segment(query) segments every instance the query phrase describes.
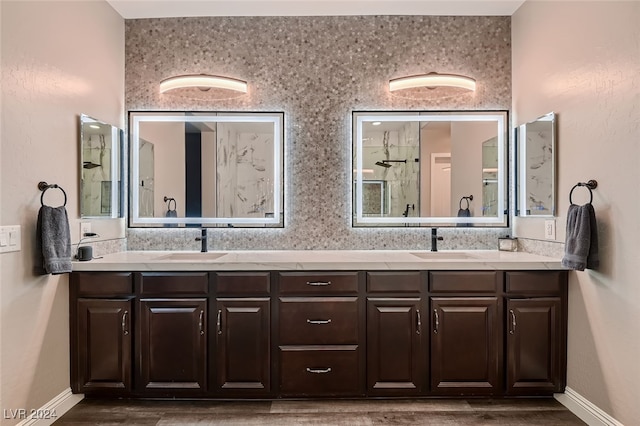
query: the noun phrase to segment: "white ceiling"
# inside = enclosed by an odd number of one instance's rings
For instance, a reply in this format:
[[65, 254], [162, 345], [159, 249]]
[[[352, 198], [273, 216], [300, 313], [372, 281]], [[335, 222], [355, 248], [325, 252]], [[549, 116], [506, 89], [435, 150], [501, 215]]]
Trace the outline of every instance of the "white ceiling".
[[525, 0], [164, 0], [107, 0], [117, 12], [126, 19], [174, 17], [209, 16], [332, 16], [355, 15], [474, 15], [511, 16]]

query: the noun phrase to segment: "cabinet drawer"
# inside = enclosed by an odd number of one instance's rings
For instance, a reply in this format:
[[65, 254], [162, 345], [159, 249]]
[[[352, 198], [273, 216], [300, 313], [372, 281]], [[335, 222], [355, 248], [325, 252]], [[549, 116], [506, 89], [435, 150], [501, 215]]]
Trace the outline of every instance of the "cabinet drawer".
[[280, 293], [285, 294], [295, 294], [299, 293], [303, 294], [334, 293], [356, 293], [358, 290], [358, 272], [346, 272], [332, 273], [328, 272], [318, 273], [305, 273], [287, 272], [279, 274]]
[[123, 294], [129, 294], [133, 292], [133, 274], [129, 272], [118, 273], [90, 272], [74, 272], [72, 275], [72, 280], [77, 287], [78, 296], [93, 296]]
[[140, 278], [140, 292], [142, 295], [155, 294], [163, 295], [184, 294], [208, 294], [208, 273], [204, 272], [195, 272], [193, 273], [141, 273]]
[[357, 297], [322, 297], [292, 298], [280, 298], [280, 341], [284, 344], [302, 345], [307, 344], [317, 345], [322, 344], [355, 344], [358, 340], [358, 308]]
[[494, 271], [458, 271], [454, 272], [444, 271], [433, 271], [429, 273], [429, 282], [431, 292], [442, 293], [457, 293], [461, 292], [466, 293], [492, 293], [497, 291], [499, 287], [498, 283], [501, 278], [500, 272]]
[[408, 293], [413, 293], [420, 292], [421, 283], [420, 276], [420, 272], [415, 271], [411, 272], [371, 272], [367, 273], [367, 292]]
[[508, 293], [519, 293], [537, 295], [556, 295], [562, 293], [563, 284], [566, 280], [566, 273], [563, 271], [511, 271], [506, 273], [506, 282], [505, 291]]
[[269, 272], [257, 272], [253, 273], [247, 272], [232, 272], [228, 273], [216, 273], [216, 290], [219, 295], [236, 294], [256, 294], [254, 293], [266, 294], [270, 292], [270, 276]]
[[322, 396], [357, 395], [359, 387], [358, 347], [354, 345], [346, 346], [328, 346], [319, 348], [299, 347], [281, 347], [280, 390], [282, 395], [301, 396], [318, 395]]

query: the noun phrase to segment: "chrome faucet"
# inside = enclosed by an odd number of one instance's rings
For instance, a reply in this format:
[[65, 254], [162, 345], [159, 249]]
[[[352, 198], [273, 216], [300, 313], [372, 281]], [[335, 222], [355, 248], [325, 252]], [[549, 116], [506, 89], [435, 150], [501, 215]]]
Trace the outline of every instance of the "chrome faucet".
[[207, 244], [207, 229], [202, 227], [201, 232], [201, 236], [194, 239], [197, 241], [201, 241], [201, 252], [205, 253], [206, 252], [208, 251]]
[[431, 251], [434, 252], [438, 251], [437, 248], [437, 241], [442, 241], [443, 237], [437, 235], [437, 228], [431, 228]]

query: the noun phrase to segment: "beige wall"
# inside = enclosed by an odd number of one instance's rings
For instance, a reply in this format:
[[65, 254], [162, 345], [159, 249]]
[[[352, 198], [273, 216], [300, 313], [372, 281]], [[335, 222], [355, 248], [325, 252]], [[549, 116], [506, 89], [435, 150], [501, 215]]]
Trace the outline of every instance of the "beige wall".
[[[640, 39], [640, 2], [550, 2], [529, 0], [517, 11], [512, 20], [514, 125], [520, 124], [552, 111], [558, 113], [558, 197], [557, 240], [563, 242], [569, 191], [576, 182], [595, 178], [599, 182], [593, 201], [598, 221], [602, 264], [598, 271], [575, 272], [570, 274], [568, 349], [568, 386], [624, 424], [640, 424], [640, 407], [637, 388], [640, 381], [640, 289], [638, 278], [640, 228], [638, 216], [640, 209]], [[543, 239], [543, 219], [515, 219], [515, 234], [521, 238]], [[583, 203], [585, 198], [578, 199], [576, 190], [574, 202]]]
[[452, 122], [451, 129], [451, 166], [452, 170], [451, 181], [451, 210], [452, 216], [456, 216], [461, 205], [464, 209], [467, 204], [461, 201], [463, 196], [473, 195], [473, 200], [469, 204], [472, 217], [482, 217], [483, 196], [482, 143], [496, 136], [496, 122]]
[[[124, 118], [124, 20], [105, 2], [28, 2], [1, 1], [1, 28], [2, 102], [0, 143], [1, 149], [1, 198], [0, 225], [22, 225], [22, 251], [0, 254], [1, 275], [0, 382], [1, 409], [39, 408], [69, 387], [68, 275], [52, 276], [38, 276], [33, 273], [34, 262], [35, 226], [40, 199], [37, 183], [42, 180], [61, 185], [68, 194], [67, 210], [70, 218], [72, 241], [77, 241], [79, 232], [79, 177], [78, 115], [82, 113], [122, 127]], [[101, 234], [102, 239], [124, 238], [124, 220], [93, 220], [93, 230]], [[54, 194], [47, 192], [47, 199], [52, 205], [56, 202]], [[3, 420], [3, 424], [16, 423], [11, 420]]]
[[185, 122], [171, 122], [159, 124], [155, 122], [142, 122], [140, 126], [140, 138], [154, 144], [154, 217], [164, 217], [169, 205], [164, 201], [164, 197], [174, 198], [176, 202], [175, 208], [179, 217], [185, 217], [186, 196], [185, 191], [185, 149], [175, 149], [176, 141], [185, 141]]

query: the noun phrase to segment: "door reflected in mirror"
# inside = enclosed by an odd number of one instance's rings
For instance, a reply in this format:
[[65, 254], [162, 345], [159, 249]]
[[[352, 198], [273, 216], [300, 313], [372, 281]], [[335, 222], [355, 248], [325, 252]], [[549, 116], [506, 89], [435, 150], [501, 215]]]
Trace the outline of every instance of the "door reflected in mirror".
[[83, 114], [79, 116], [80, 126], [81, 178], [80, 191], [80, 212], [81, 218], [116, 218], [122, 216], [121, 207], [121, 157], [122, 131], [116, 127]]
[[[506, 128], [508, 119], [506, 111], [475, 112], [356, 112], [353, 116], [353, 149], [354, 157], [353, 226], [481, 226], [500, 227], [507, 226], [506, 198], [507, 184], [507, 139]], [[384, 182], [382, 187], [372, 187], [372, 182]]]
[[518, 136], [519, 178], [519, 199], [518, 204], [520, 216], [555, 216], [555, 155], [556, 145], [555, 122], [557, 116], [553, 113], [549, 113], [533, 121], [521, 125]]
[[142, 112], [130, 112], [131, 141], [131, 226], [184, 226], [283, 227], [283, 113]]

